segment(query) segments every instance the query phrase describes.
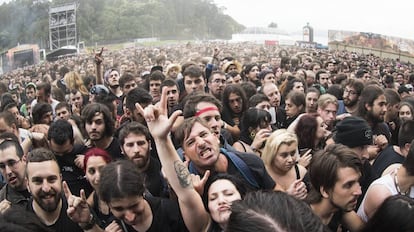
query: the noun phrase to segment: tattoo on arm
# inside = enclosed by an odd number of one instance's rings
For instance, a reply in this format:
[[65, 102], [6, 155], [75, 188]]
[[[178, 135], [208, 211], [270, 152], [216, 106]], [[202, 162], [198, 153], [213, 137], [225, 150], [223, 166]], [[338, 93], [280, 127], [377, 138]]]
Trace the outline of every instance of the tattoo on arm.
[[186, 188], [192, 185], [191, 181], [190, 174], [187, 167], [180, 161], [178, 160], [174, 162], [175, 173], [176, 172], [181, 187]]

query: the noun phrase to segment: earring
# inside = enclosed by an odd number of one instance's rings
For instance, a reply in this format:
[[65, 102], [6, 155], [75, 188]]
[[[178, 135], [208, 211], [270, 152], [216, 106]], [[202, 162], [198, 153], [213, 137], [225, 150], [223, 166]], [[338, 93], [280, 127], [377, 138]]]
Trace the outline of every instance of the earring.
[[253, 139], [254, 139], [256, 134], [253, 130], [250, 134], [250, 138]]

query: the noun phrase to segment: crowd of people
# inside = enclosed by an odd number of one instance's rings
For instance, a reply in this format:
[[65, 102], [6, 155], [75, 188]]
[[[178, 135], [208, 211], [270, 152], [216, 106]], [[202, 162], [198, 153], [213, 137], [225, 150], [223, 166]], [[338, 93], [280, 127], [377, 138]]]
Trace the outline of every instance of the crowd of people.
[[0, 231], [125, 231], [329, 231], [414, 231], [412, 219], [414, 199], [414, 72], [412, 64], [376, 56], [345, 51], [334, 51], [260, 45], [247, 43], [189, 43], [181, 45], [130, 48], [119, 50], [104, 49], [14, 70], [0, 76], [0, 188]]

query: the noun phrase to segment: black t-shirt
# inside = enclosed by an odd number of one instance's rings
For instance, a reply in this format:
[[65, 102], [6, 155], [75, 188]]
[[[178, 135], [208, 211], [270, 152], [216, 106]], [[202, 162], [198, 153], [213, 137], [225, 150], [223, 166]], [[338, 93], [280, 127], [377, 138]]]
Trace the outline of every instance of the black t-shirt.
[[112, 159], [115, 160], [123, 159], [125, 157], [123, 157], [120, 144], [117, 138], [113, 137], [113, 139], [109, 146], [106, 148], [104, 148], [111, 156]]
[[373, 164], [372, 167], [376, 176], [380, 177], [385, 169], [392, 164], [399, 163], [403, 163], [405, 159], [406, 158], [399, 154], [395, 151], [393, 146], [389, 146], [386, 148], [378, 155]]
[[[275, 185], [276, 185], [273, 179], [269, 175], [266, 170], [263, 162], [260, 158], [253, 154], [246, 153], [240, 152], [232, 152], [236, 155], [243, 161], [244, 161], [258, 184], [260, 189], [267, 189], [269, 190], [274, 189]], [[249, 183], [243, 176], [240, 171], [228, 157], [228, 166], [227, 173], [238, 177], [242, 180], [252, 189], [257, 189]]]
[[154, 196], [159, 197], [164, 196], [162, 195], [163, 191], [164, 183], [162, 179], [161, 172], [161, 165], [159, 161], [151, 156], [150, 157], [150, 163], [147, 170], [144, 172], [145, 176], [145, 186], [148, 191]]
[[381, 122], [381, 123], [376, 124], [372, 126], [372, 131], [373, 135], [383, 135], [387, 138], [388, 144], [392, 144], [391, 137], [391, 133], [388, 126], [385, 122]]
[[[146, 196], [145, 198], [150, 205], [153, 216], [153, 220], [150, 227], [146, 232], [184, 232], [188, 231], [185, 225], [180, 212], [178, 204], [172, 200], [161, 198]], [[126, 228], [128, 232], [132, 232], [136, 231], [132, 226], [125, 224], [125, 228]]]
[[77, 155], [82, 155], [87, 151], [87, 147], [83, 145], [75, 144], [71, 152], [67, 154], [61, 155], [56, 155], [57, 162], [61, 170], [63, 180], [66, 181], [72, 193], [79, 196], [81, 188], [85, 190], [86, 196], [88, 196], [92, 193], [93, 189], [85, 177], [84, 171], [75, 164], [75, 160]]
[[110, 96], [111, 94], [114, 99], [115, 99], [117, 108], [117, 114], [118, 116], [122, 116], [124, 112], [123, 111], [123, 103], [122, 105], [123, 101], [124, 95], [119, 96], [119, 97], [114, 94], [112, 93], [114, 92], [110, 92]]
[[[52, 225], [46, 226], [48, 228], [52, 230], [52, 231], [61, 232], [83, 232], [83, 230], [79, 227], [77, 223], [74, 222], [68, 217], [66, 212], [68, 207], [66, 198], [62, 195], [62, 206], [58, 220]], [[33, 199], [31, 199], [28, 205], [28, 210], [31, 212], [35, 213], [33, 209], [32, 204]]]
[[110, 212], [107, 214], [102, 213], [99, 208], [99, 198], [97, 193], [95, 191], [93, 194], [93, 199], [94, 199], [92, 207], [91, 205], [92, 213], [94, 213], [96, 223], [100, 228], [105, 229], [108, 225], [112, 223], [112, 221], [116, 220], [115, 216]]

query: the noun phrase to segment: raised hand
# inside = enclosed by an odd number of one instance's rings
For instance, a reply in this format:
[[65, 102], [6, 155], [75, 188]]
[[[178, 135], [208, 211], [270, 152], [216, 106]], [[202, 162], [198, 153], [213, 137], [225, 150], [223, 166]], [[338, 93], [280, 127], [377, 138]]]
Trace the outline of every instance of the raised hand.
[[271, 130], [267, 129], [260, 129], [256, 134], [253, 141], [251, 145], [251, 147], [258, 150], [262, 148], [263, 144], [272, 132]]
[[202, 196], [204, 191], [204, 187], [210, 175], [210, 170], [207, 170], [204, 174], [203, 178], [199, 178], [201, 177], [199, 175], [191, 174], [192, 184], [195, 190]]
[[95, 53], [94, 59], [95, 57], [95, 62], [98, 66], [99, 65], [101, 64], [103, 60], [103, 56], [102, 56], [104, 48], [105, 47], [102, 47], [100, 52], [98, 53], [95, 52], [95, 50], [93, 50], [94, 55]]
[[64, 180], [63, 185], [63, 187], [64, 193], [66, 197], [68, 206], [67, 213], [68, 217], [73, 221], [77, 223], [86, 223], [90, 222], [90, 218], [91, 214], [89, 207], [88, 203], [87, 205], [86, 197], [85, 193], [83, 189], [80, 191], [80, 197], [73, 195], [70, 190], [66, 182]]
[[308, 149], [298, 160], [298, 164], [300, 164], [302, 166], [306, 168], [309, 165], [312, 158], [312, 152], [311, 154], [312, 149]]

